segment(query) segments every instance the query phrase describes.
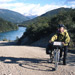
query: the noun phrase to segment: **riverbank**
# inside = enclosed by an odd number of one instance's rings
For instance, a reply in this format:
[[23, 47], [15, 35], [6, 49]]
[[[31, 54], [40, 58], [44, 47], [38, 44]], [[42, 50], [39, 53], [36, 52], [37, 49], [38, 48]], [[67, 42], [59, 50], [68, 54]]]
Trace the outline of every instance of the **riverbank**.
[[6, 40], [4, 41], [8, 40], [13, 41], [21, 37], [26, 30], [26, 28], [24, 27], [19, 27], [18, 30], [14, 30], [6, 32], [4, 32], [0, 33], [0, 41]]

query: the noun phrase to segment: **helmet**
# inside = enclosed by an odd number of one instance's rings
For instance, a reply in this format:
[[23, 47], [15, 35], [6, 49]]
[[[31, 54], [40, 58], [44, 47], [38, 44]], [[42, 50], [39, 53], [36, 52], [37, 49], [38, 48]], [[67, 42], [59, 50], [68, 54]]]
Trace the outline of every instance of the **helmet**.
[[63, 24], [59, 24], [58, 27], [58, 28], [65, 27]]

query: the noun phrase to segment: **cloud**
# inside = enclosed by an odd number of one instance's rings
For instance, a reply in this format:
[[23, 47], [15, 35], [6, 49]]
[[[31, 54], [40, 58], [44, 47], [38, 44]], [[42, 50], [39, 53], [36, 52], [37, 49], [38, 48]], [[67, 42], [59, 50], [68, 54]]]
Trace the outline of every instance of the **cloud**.
[[[47, 5], [49, 4], [42, 6], [39, 4], [19, 4], [19, 6], [18, 6], [12, 10], [17, 11], [23, 14], [24, 13], [26, 15], [38, 15], [38, 16], [42, 14], [46, 13], [46, 12], [51, 10], [54, 9], [61, 7], [63, 6], [55, 5], [51, 4], [53, 5]], [[64, 7], [66, 7], [65, 5]]]
[[12, 0], [0, 0], [0, 3], [4, 3], [14, 1]]
[[[48, 4], [41, 6], [41, 4], [35, 4], [21, 3], [2, 3], [4, 4], [0, 4], [0, 8], [8, 9], [18, 12], [27, 16], [32, 15], [38, 15], [38, 16], [43, 14], [47, 12], [48, 11], [58, 8], [62, 7], [62, 5], [50, 4]], [[75, 5], [67, 6], [68, 5], [63, 5], [63, 7], [75, 7]], [[7, 1], [8, 0], [6, 0], [6, 1]]]
[[[58, 5], [52, 5], [54, 4], [50, 5], [47, 5], [49, 4], [42, 6], [39, 4], [40, 5], [36, 5], [35, 8], [32, 9], [32, 14], [34, 15], [38, 15], [38, 16], [47, 12], [48, 11], [61, 7], [63, 7]], [[66, 6], [64, 6], [64, 7], [68, 7]]]
[[[46, 4], [47, 5], [41, 6], [40, 4], [23, 4], [23, 3], [20, 3], [20, 4], [18, 3], [18, 4], [13, 4], [16, 5], [16, 8], [13, 8], [13, 10], [21, 13], [26, 15], [38, 15], [38, 16], [41, 15], [47, 12], [48, 11], [58, 8], [62, 7], [62, 5], [55, 5], [55, 4], [50, 4], [50, 5], [49, 4]], [[68, 7], [67, 5], [63, 5], [63, 7], [65, 7], [65, 8]], [[18, 5], [19, 4], [19, 5]]]

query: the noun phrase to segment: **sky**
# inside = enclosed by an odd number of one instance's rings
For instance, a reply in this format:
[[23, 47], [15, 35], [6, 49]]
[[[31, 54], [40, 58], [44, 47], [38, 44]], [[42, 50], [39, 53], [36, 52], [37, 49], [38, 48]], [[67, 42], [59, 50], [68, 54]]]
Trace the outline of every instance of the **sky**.
[[39, 16], [51, 10], [56, 9], [61, 7], [70, 8], [75, 8], [75, 0], [0, 0], [0, 9], [7, 9], [18, 12], [26, 16], [35, 15]]

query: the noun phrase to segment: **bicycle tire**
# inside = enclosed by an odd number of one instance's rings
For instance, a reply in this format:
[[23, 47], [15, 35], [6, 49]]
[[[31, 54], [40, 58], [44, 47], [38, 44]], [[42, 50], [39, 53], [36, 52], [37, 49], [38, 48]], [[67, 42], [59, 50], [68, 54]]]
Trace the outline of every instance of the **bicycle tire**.
[[58, 52], [57, 57], [59, 63], [60, 60], [60, 50], [58, 50], [57, 54]]
[[58, 56], [57, 56], [58, 54], [55, 49], [54, 54], [54, 60], [55, 66], [55, 70], [57, 70], [58, 62]]

